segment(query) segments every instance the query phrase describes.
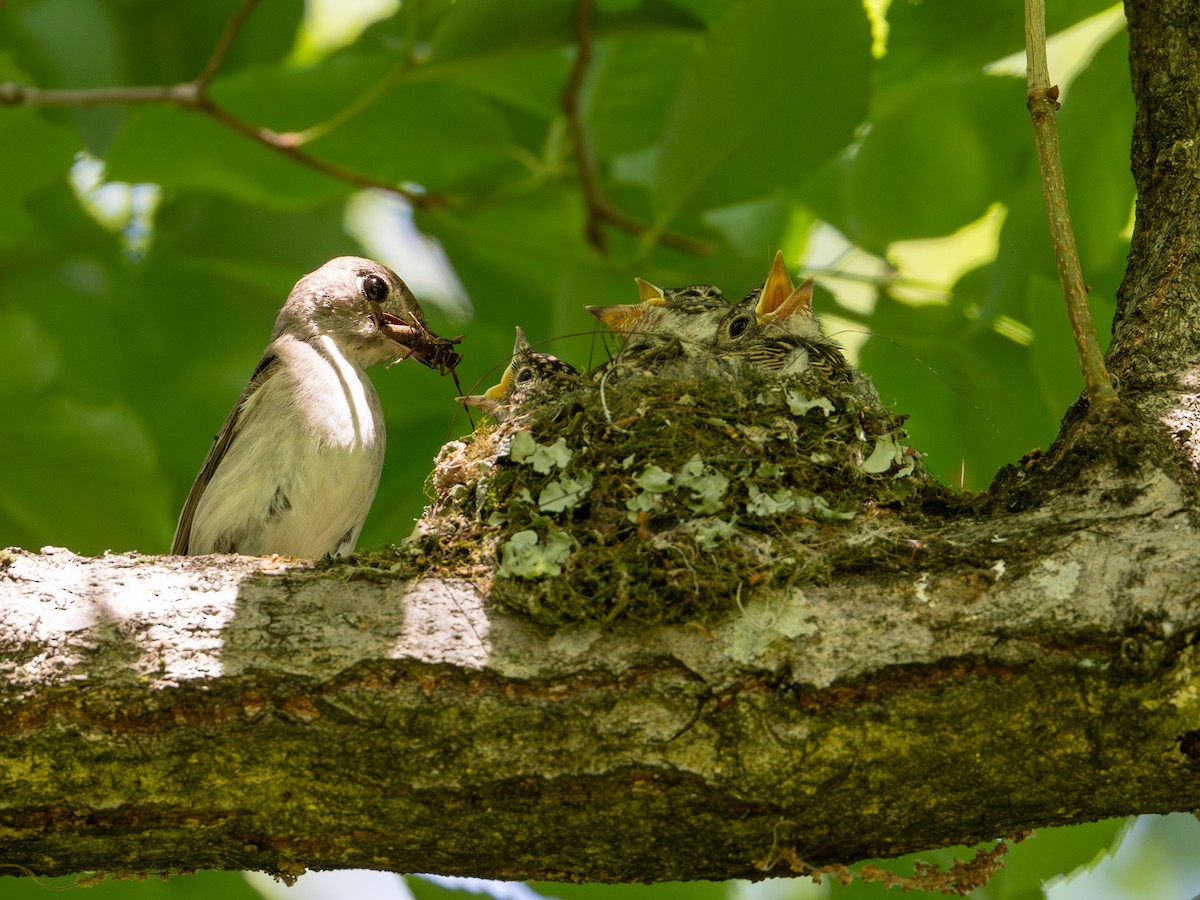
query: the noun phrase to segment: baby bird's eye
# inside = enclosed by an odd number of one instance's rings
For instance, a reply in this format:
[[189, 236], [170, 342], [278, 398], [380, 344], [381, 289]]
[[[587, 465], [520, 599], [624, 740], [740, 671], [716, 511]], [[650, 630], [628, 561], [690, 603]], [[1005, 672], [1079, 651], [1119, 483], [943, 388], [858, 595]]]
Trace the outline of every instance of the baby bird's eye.
[[517, 373], [514, 380], [518, 383], [526, 383], [530, 381], [534, 378], [534, 373], [531, 367], [522, 367]]
[[365, 298], [374, 303], [382, 303], [387, 298], [389, 291], [388, 286], [384, 279], [374, 273], [360, 278], [360, 289]]
[[746, 315], [733, 320], [729, 326], [729, 333], [731, 337], [738, 337], [745, 333], [750, 323], [750, 318]]

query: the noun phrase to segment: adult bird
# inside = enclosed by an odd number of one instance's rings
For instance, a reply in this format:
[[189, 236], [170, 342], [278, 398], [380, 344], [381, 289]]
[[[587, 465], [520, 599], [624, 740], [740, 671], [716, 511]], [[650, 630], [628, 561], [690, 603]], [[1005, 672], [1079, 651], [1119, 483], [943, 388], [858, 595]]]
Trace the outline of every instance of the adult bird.
[[384, 417], [378, 396], [365, 370], [373, 365], [412, 357], [428, 367], [453, 370], [460, 357], [451, 347], [456, 343], [431, 333], [416, 299], [395, 272], [371, 259], [339, 256], [298, 281], [278, 315], [269, 342], [246, 387], [218, 433], [184, 504], [172, 544], [173, 554], [240, 553], [250, 555], [274, 554], [301, 557], [346, 556], [353, 550], [378, 487], [386, 441]]
[[575, 367], [553, 355], [533, 350], [522, 329], [518, 325], [512, 356], [499, 382], [481, 394], [458, 397], [461, 403], [482, 409], [498, 421], [506, 421], [517, 417], [530, 409], [534, 403], [549, 396], [580, 377], [580, 373]]

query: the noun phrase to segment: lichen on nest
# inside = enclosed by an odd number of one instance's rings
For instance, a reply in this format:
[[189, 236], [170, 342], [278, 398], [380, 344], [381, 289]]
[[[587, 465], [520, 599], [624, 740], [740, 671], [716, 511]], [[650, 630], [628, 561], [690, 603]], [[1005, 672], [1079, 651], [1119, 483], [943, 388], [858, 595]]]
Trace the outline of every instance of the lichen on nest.
[[828, 382], [813, 370], [787, 378], [687, 364], [649, 375], [616, 370], [603, 380], [583, 380], [538, 404], [530, 414], [476, 430], [469, 440], [446, 444], [431, 475], [432, 500], [408, 547], [439, 571], [484, 572], [493, 602], [550, 625], [626, 618], [649, 624], [695, 621], [712, 625], [731, 614], [756, 586], [775, 583], [804, 584], [826, 579], [848, 547], [878, 547], [896, 524], [894, 510], [927, 487], [942, 490], [926, 473], [902, 428], [903, 418], [876, 404], [858, 384]]

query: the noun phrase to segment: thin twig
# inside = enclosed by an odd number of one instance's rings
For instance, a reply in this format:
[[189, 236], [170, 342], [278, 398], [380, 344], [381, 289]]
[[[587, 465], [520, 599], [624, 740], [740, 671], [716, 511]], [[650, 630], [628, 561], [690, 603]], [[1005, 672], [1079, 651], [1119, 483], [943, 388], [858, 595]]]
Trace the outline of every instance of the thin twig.
[[303, 150], [295, 138], [242, 120], [205, 97], [195, 107], [234, 130], [251, 138], [277, 151], [299, 163], [336, 179], [360, 188], [372, 188], [386, 191], [400, 196], [418, 208], [427, 209], [441, 208], [446, 205], [444, 198], [439, 195], [412, 191], [312, 155]]
[[87, 107], [109, 104], [166, 103], [184, 105], [192, 102], [193, 87], [190, 83], [173, 87], [144, 86], [85, 89], [43, 89], [11, 82], [0, 83], [0, 106]]
[[204, 92], [198, 90], [196, 82], [187, 82], [171, 87], [138, 87], [83, 89], [44, 89], [7, 82], [0, 84], [0, 106], [89, 107], [106, 104], [168, 104], [203, 113], [224, 125], [284, 155], [298, 163], [355, 187], [378, 189], [398, 195], [419, 208], [430, 209], [443, 207], [446, 201], [439, 195], [412, 191], [312, 155], [301, 149], [293, 137], [244, 121], [216, 103]]
[[312, 155], [301, 149], [303, 134], [284, 134], [244, 121], [211, 99], [208, 88], [222, 65], [237, 35], [259, 0], [244, 0], [243, 4], [228, 21], [203, 70], [195, 80], [168, 87], [158, 86], [111, 87], [88, 89], [43, 89], [11, 82], [0, 83], [0, 106], [89, 107], [107, 104], [136, 104], [149, 103], [168, 104], [203, 113], [231, 129], [286, 156], [296, 162], [330, 177], [356, 187], [383, 190], [402, 197], [414, 206], [424, 209], [442, 208], [447, 204], [441, 195], [412, 191]]
[[323, 121], [297, 132], [289, 133], [288, 137], [293, 140], [295, 145], [301, 145], [323, 137], [351, 120], [360, 114], [379, 98], [408, 66], [408, 60], [402, 59], [393, 66], [376, 82], [360, 95], [328, 118]]
[[601, 225], [606, 223], [639, 237], [652, 236], [665, 245], [700, 255], [714, 252], [712, 243], [685, 235], [667, 231], [655, 233], [651, 227], [611, 206], [601, 191], [596, 165], [586, 138], [580, 108], [580, 95], [592, 58], [592, 19], [595, 0], [576, 0], [577, 54], [559, 101], [568, 126], [578, 167], [580, 182], [586, 205], [585, 236], [600, 253], [606, 253], [606, 242]]
[[228, 21], [210, 57], [200, 75], [194, 81], [198, 95], [204, 95], [223, 62], [237, 35], [246, 20], [260, 0], [244, 0], [243, 4]]
[[356, 98], [326, 119], [301, 131], [287, 134], [299, 145], [318, 139], [347, 123], [368, 108], [395, 82], [404, 76], [411, 75], [416, 61], [414, 48], [418, 41], [420, 29], [421, 4], [415, 4], [406, 18], [406, 32], [401, 45], [392, 50], [396, 60], [380, 78]]
[[1041, 168], [1043, 185], [1056, 263], [1092, 411], [1116, 402], [1118, 398], [1106, 369], [1089, 308], [1073, 232], [1071, 228], [1055, 118], [1059, 89], [1050, 85], [1046, 51], [1045, 0], [1025, 0], [1025, 18], [1027, 53], [1027, 105], [1030, 110]]
[[601, 226], [602, 218], [600, 211], [606, 204], [600, 191], [594, 160], [584, 132], [582, 120], [579, 113], [580, 95], [587, 71], [592, 61], [591, 23], [593, 11], [593, 0], [576, 0], [577, 53], [568, 78], [564, 86], [560, 102], [570, 131], [586, 206], [585, 233], [589, 242], [601, 253], [606, 252], [606, 243]]

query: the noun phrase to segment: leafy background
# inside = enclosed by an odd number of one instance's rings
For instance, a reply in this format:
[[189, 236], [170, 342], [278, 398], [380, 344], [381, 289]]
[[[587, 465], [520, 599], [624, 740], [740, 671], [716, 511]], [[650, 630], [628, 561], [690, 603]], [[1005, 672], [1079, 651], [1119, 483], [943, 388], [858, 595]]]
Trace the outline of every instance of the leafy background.
[[[176, 514], [211, 439], [261, 353], [277, 310], [296, 278], [337, 254], [364, 253], [385, 260], [411, 283], [440, 334], [465, 333], [464, 390], [492, 384], [511, 349], [514, 324], [581, 366], [604, 354], [583, 304], [633, 301], [635, 274], [665, 286], [714, 281], [735, 297], [761, 282], [778, 247], [796, 272], [818, 275], [817, 310], [909, 422], [913, 442], [944, 481], [982, 490], [1000, 466], [1053, 439], [1060, 417], [1081, 387], [1050, 250], [1021, 74], [1022, 12], [1019, 0], [868, 0], [864, 5], [783, 0], [597, 0], [578, 118], [607, 201], [645, 226], [636, 234], [606, 225], [604, 253], [585, 236], [585, 202], [570, 125], [559, 102], [578, 50], [572, 0], [372, 0], [335, 4], [264, 0], [250, 14], [212, 84], [212, 98], [244, 121], [299, 135], [307, 152], [372, 178], [445, 198], [426, 211], [306, 168], [202, 114], [159, 104], [0, 110], [0, 545], [62, 545], [82, 553], [167, 550]], [[1121, 10], [1099, 0], [1057, 0], [1050, 8], [1051, 70], [1065, 91], [1059, 120], [1076, 233], [1097, 326], [1105, 340], [1127, 251], [1133, 192], [1127, 158], [1133, 114]], [[13, 0], [0, 5], [0, 78], [50, 89], [172, 84], [197, 77], [239, 1]], [[468, 430], [449, 380], [411, 364], [374, 374], [389, 420], [389, 459], [362, 545], [402, 540], [424, 502], [423, 480], [442, 441]], [[1042, 880], [1090, 862], [1119, 837], [1120, 822], [1046, 832], [1017, 848], [987, 897], [1038, 897]], [[669, 895], [824, 896], [829, 886], [775, 883], [639, 889]], [[1196, 837], [1189, 816], [1143, 823], [1119, 860]], [[228, 876], [212, 873], [195, 879], [114, 887], [146, 893], [237, 893]], [[1100, 878], [1108, 888], [1196, 876], [1159, 863], [1141, 876]], [[665, 246], [664, 231], [708, 241], [706, 255]], [[541, 888], [566, 900], [639, 888]], [[450, 888], [409, 880], [421, 900]], [[833, 893], [876, 895], [882, 888], [856, 886]]]

